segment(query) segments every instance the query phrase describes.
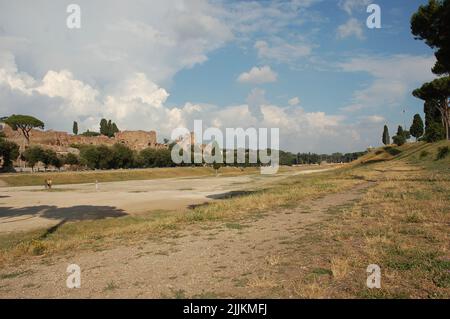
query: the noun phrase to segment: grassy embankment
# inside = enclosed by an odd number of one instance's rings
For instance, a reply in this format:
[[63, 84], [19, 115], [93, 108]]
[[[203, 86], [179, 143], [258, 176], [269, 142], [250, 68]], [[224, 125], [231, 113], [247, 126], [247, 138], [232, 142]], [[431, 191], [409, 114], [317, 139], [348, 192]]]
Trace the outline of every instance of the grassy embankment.
[[[450, 298], [450, 154], [444, 155], [446, 147], [450, 147], [450, 142], [444, 141], [435, 144], [415, 143], [402, 146], [378, 149], [365, 156], [350, 168], [339, 173], [348, 177], [372, 182], [374, 186], [370, 188], [358, 202], [342, 207], [335, 207], [328, 212], [330, 217], [293, 242], [293, 247], [299, 253], [283, 261], [291, 266], [309, 264], [309, 271], [300, 275], [292, 274], [291, 289], [296, 296], [314, 298], [335, 297], [346, 298], [350, 297], [371, 298]], [[369, 264], [378, 264], [382, 271], [382, 289], [367, 289], [366, 284], [366, 269]]]

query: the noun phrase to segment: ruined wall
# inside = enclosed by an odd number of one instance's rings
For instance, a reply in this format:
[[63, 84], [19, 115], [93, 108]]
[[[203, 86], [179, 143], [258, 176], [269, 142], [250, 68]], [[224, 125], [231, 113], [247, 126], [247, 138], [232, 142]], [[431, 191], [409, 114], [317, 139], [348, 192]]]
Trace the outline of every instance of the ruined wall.
[[[65, 153], [70, 152], [70, 145], [74, 144], [91, 145], [104, 145], [111, 146], [117, 143], [122, 143], [134, 150], [141, 150], [149, 147], [159, 149], [166, 148], [168, 147], [164, 144], [157, 143], [156, 131], [125, 131], [116, 133], [114, 137], [110, 138], [102, 135], [90, 137], [86, 136], [69, 134], [66, 132], [62, 132], [50, 130], [47, 131], [35, 130], [30, 131], [30, 145], [41, 145], [52, 149], [59, 153]], [[8, 125], [0, 124], [0, 130], [4, 132], [8, 140], [10, 140], [18, 144], [23, 150], [27, 144], [21, 132], [12, 130]]]

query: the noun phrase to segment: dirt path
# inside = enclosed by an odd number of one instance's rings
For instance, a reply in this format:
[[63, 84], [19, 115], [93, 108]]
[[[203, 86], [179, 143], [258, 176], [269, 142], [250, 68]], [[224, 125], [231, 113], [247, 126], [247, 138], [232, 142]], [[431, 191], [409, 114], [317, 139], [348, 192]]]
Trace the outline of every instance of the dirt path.
[[255, 174], [253, 175], [208, 177], [198, 178], [172, 178], [152, 180], [141, 180], [100, 183], [96, 185], [92, 183], [87, 184], [57, 185], [50, 191], [46, 190], [41, 186], [11, 187], [4, 187], [0, 189], [0, 233], [31, 230], [37, 228], [51, 227], [64, 220], [74, 221], [88, 219], [100, 219], [110, 217], [118, 217], [129, 214], [133, 215], [158, 210], [180, 210], [185, 209], [189, 206], [205, 203], [232, 191], [253, 189], [292, 175], [317, 173], [326, 171], [331, 169], [318, 169], [316, 170], [306, 170], [281, 173], [271, 176]]
[[[175, 231], [155, 241], [145, 241], [131, 247], [119, 247], [111, 250], [81, 253], [70, 257], [61, 257], [48, 262], [38, 259], [18, 268], [1, 269], [0, 274], [0, 297], [42, 297], [46, 298], [61, 297], [73, 298], [112, 297], [146, 298], [177, 297], [273, 297], [275, 293], [287, 285], [289, 278], [278, 280], [277, 267], [283, 260], [283, 256], [296, 253], [292, 247], [286, 244], [302, 235], [307, 227], [325, 219], [328, 209], [355, 201], [370, 184], [364, 183], [342, 193], [328, 195], [320, 199], [305, 203], [298, 207], [282, 209], [235, 224], [214, 223], [193, 225], [182, 231]], [[81, 267], [81, 289], [66, 288], [67, 266], [73, 262]], [[289, 298], [289, 291], [283, 291], [282, 295]]]

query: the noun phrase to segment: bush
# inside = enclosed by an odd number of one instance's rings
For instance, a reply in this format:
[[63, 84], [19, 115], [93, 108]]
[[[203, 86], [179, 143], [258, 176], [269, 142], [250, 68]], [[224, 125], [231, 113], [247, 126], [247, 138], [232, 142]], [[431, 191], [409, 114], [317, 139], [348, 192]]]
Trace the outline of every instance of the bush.
[[33, 169], [36, 164], [42, 159], [44, 150], [41, 147], [37, 146], [33, 146], [28, 148], [22, 153], [22, 157], [27, 163]]
[[148, 148], [143, 150], [139, 153], [138, 160], [139, 166], [147, 168], [156, 167], [170, 167], [175, 166], [171, 158], [171, 152], [166, 149], [154, 149]]
[[393, 136], [393, 140], [394, 144], [398, 145], [399, 146], [404, 145], [406, 143], [406, 139], [405, 135], [401, 134], [402, 135], [397, 135]]
[[49, 165], [52, 165], [58, 168], [62, 167], [62, 163], [58, 157], [56, 152], [52, 150], [48, 149], [46, 149], [41, 152], [41, 155], [39, 159], [44, 165], [45, 169], [47, 169]]
[[123, 144], [116, 144], [111, 147], [103, 145], [97, 146], [83, 146], [79, 147], [80, 151], [80, 163], [91, 169], [108, 169], [129, 168], [137, 166], [144, 167], [143, 163], [136, 162], [136, 153]]
[[87, 131], [82, 133], [81, 135], [83, 136], [90, 137], [100, 136], [101, 135], [100, 133], [87, 130]]
[[64, 163], [68, 165], [78, 165], [80, 164], [80, 160], [78, 156], [72, 153], [68, 153], [65, 157], [64, 159]]
[[102, 154], [98, 151], [98, 147], [94, 146], [84, 146], [80, 148], [80, 153], [81, 163], [91, 169], [96, 169], [100, 168], [100, 160], [102, 156]]
[[438, 149], [437, 160], [440, 160], [445, 158], [446, 157], [447, 157], [450, 152], [450, 150], [448, 146], [444, 146], [446, 147], [439, 147]]
[[441, 140], [445, 139], [445, 131], [442, 125], [436, 122], [432, 122], [426, 127], [425, 132], [425, 134], [423, 138], [426, 142], [432, 143]]
[[424, 158], [428, 156], [429, 154], [429, 152], [425, 150], [423, 150], [420, 154], [420, 158]]
[[0, 156], [3, 160], [3, 164], [1, 168], [3, 170], [13, 169], [12, 168], [13, 160], [17, 159], [19, 155], [19, 146], [15, 143], [7, 140], [1, 137], [0, 138]]
[[390, 146], [386, 147], [383, 149], [388, 153], [393, 156], [400, 155], [398, 154], [402, 153], [402, 151], [396, 148]]
[[111, 164], [112, 168], [129, 168], [133, 167], [135, 160], [135, 154], [131, 149], [126, 146], [122, 144], [116, 143], [112, 148], [112, 153], [113, 151], [112, 158], [112, 162]]

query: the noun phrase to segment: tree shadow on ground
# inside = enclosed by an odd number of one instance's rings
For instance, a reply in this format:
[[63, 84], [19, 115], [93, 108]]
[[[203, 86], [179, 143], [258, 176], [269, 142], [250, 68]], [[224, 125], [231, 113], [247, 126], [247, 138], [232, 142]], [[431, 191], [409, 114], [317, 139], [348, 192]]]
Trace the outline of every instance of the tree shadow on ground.
[[101, 219], [111, 217], [118, 217], [127, 215], [124, 210], [111, 206], [80, 205], [69, 207], [61, 207], [46, 205], [40, 205], [38, 206], [33, 206], [16, 208], [10, 207], [0, 207], [0, 218], [5, 217], [11, 218], [12, 217], [17, 217], [25, 215], [34, 215], [37, 217], [41, 217], [51, 219], [64, 219], [68, 221], [76, 221], [97, 219]]
[[[230, 191], [224, 193], [207, 195], [206, 197], [209, 198], [217, 200], [235, 198], [244, 196], [256, 193], [256, 191]], [[193, 204], [188, 206], [188, 209], [193, 209], [201, 207], [204, 207], [211, 204], [211, 202], [203, 202], [205, 203], [197, 204]]]
[[228, 192], [227, 192], [219, 194], [214, 194], [206, 196], [207, 198], [216, 199], [227, 199], [231, 198], [240, 197], [248, 195], [255, 193], [255, 191], [230, 191]]
[[[39, 217], [56, 220], [60, 220], [60, 222], [47, 230], [47, 232], [42, 236], [45, 237], [55, 231], [66, 222], [75, 221], [92, 220], [96, 220], [108, 218], [115, 218], [128, 215], [124, 210], [111, 206], [77, 205], [79, 206], [65, 207], [61, 207], [45, 205], [41, 205], [39, 206], [34, 206], [17, 208], [9, 207], [0, 207], [0, 218], [12, 218], [27, 215], [34, 215], [35, 217]], [[4, 221], [8, 223], [12, 221]], [[1, 220], [0, 225], [3, 223]]]

